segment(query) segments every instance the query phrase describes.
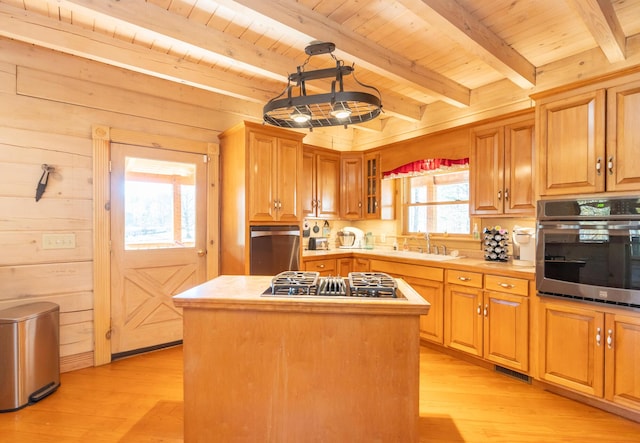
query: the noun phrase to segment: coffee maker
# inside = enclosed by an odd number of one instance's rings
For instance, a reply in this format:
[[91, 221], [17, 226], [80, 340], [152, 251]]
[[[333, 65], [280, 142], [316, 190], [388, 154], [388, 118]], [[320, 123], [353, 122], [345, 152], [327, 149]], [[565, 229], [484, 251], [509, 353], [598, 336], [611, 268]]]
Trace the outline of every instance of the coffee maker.
[[512, 235], [514, 248], [513, 253], [513, 259], [512, 261], [513, 265], [522, 266], [535, 266], [535, 254], [536, 250], [535, 243], [535, 228], [520, 227], [516, 225], [514, 227]]

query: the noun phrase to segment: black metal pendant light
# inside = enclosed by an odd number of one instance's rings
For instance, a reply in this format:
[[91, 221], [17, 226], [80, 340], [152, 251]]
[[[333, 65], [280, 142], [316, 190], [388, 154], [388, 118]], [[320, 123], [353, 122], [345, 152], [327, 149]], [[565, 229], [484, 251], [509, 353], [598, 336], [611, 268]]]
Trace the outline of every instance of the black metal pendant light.
[[[380, 94], [377, 88], [360, 83], [355, 77], [353, 66], [345, 66], [342, 60], [338, 60], [332, 53], [335, 49], [335, 44], [327, 42], [311, 44], [305, 48], [305, 53], [309, 56], [302, 65], [298, 66], [295, 73], [289, 74], [287, 87], [280, 95], [272, 99], [264, 106], [263, 117], [265, 122], [274, 126], [294, 128], [307, 128], [311, 130], [315, 127], [342, 126], [370, 121], [378, 116], [382, 110]], [[311, 57], [319, 54], [330, 54], [337, 64], [334, 68], [307, 71], [303, 70]], [[310, 95], [306, 92], [306, 81], [333, 78], [330, 92]], [[366, 92], [356, 91], [344, 91], [343, 77], [351, 74], [358, 85], [376, 92], [377, 96]]]

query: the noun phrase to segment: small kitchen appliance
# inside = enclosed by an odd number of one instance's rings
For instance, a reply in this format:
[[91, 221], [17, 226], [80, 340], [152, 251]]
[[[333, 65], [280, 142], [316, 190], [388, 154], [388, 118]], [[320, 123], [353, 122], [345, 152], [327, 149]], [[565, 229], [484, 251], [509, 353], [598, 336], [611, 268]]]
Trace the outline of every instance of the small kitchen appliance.
[[308, 243], [308, 250], [327, 250], [329, 249], [329, 245], [328, 238], [326, 237], [310, 237]]
[[364, 232], [358, 228], [352, 227], [345, 227], [341, 230], [337, 234], [340, 244], [340, 248], [354, 248], [358, 249], [363, 247]]
[[535, 242], [535, 228], [520, 227], [516, 225], [513, 230], [512, 236], [514, 247], [512, 265], [523, 266], [535, 266], [535, 260], [536, 247]]
[[350, 272], [347, 278], [337, 276], [320, 276], [318, 272], [310, 271], [285, 271], [273, 277], [270, 288], [262, 295], [291, 296], [334, 296], [357, 297], [399, 298], [396, 281], [388, 274], [376, 272]]

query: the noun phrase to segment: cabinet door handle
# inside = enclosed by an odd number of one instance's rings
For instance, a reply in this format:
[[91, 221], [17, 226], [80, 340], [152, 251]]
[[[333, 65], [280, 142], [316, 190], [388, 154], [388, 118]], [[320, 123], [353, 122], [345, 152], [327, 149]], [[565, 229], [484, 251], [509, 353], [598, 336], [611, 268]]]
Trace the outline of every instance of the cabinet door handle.
[[504, 197], [505, 201], [509, 199], [509, 191], [507, 187], [504, 192]]
[[318, 200], [316, 202], [316, 207], [320, 209], [322, 205], [321, 206], [321, 202], [322, 201]]
[[462, 276], [460, 276], [459, 275], [458, 280], [466, 282], [469, 281], [471, 281], [471, 278]]
[[506, 283], [499, 283], [499, 286], [506, 289], [511, 289], [515, 287], [515, 285]]
[[596, 339], [596, 343], [598, 347], [601, 346], [601, 328], [597, 328]]
[[607, 332], [607, 348], [612, 350], [613, 338], [612, 336], [613, 332], [610, 328]]
[[612, 175], [613, 175], [613, 156], [608, 159], [608, 161], [607, 166], [609, 174]]
[[482, 310], [481, 304], [478, 304], [477, 310], [477, 314], [480, 315], [481, 315], [481, 308]]
[[316, 266], [321, 269], [325, 268], [325, 265], [323, 264], [318, 265]]
[[497, 197], [499, 201], [501, 200], [502, 196], [502, 192], [500, 189], [497, 194]]
[[601, 175], [601, 164], [602, 160], [599, 156], [597, 159], [596, 166], [597, 175]]
[[485, 305], [484, 310], [484, 317], [487, 317], [488, 315], [488, 305], [489, 304]]

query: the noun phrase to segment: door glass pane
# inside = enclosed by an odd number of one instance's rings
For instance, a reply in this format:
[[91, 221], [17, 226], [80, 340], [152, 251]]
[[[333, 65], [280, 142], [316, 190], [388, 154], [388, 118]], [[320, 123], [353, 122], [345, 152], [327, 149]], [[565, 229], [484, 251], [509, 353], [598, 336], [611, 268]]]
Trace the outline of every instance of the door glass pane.
[[148, 249], [194, 247], [195, 239], [195, 165], [193, 164], [131, 157], [125, 159], [125, 182], [124, 186], [125, 198], [125, 224], [124, 237], [125, 249]]

